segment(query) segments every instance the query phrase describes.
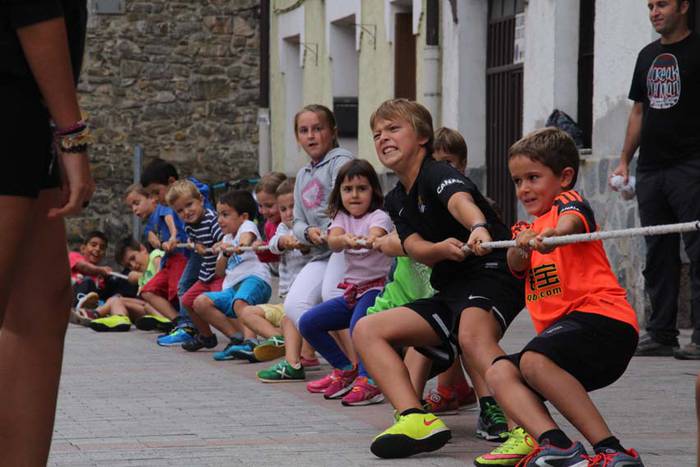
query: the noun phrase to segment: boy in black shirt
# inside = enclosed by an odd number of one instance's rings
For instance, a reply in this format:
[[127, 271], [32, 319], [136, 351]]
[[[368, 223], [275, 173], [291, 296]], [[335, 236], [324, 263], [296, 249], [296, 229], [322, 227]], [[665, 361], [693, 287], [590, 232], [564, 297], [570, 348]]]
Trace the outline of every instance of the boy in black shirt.
[[[457, 328], [465, 362], [471, 371], [482, 376], [495, 357], [504, 354], [497, 343], [507, 327], [523, 306], [523, 284], [508, 273], [505, 252], [490, 252], [480, 247], [480, 242], [511, 237], [509, 232], [473, 183], [446, 163], [436, 161], [431, 157], [433, 134], [431, 114], [421, 105], [402, 98], [382, 103], [371, 119], [376, 151], [382, 164], [396, 172], [400, 181], [386, 197], [385, 206], [393, 220], [405, 251], [411, 257], [432, 267], [431, 284], [438, 291], [435, 296], [361, 319], [358, 323], [353, 338], [357, 350], [370, 373], [397, 411], [397, 423], [375, 438], [370, 449], [378, 457], [404, 457], [441, 448], [452, 435], [441, 420], [423, 410], [406, 368], [393, 347], [413, 346], [432, 361], [435, 374], [448, 368], [458, 353]], [[496, 405], [491, 396], [481, 399], [482, 407]], [[475, 255], [467, 254], [463, 248], [466, 239]]]

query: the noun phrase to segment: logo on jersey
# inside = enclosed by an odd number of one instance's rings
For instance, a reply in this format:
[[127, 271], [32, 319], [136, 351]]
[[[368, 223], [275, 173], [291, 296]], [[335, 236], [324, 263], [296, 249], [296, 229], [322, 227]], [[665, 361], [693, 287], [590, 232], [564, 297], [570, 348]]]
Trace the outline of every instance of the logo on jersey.
[[424, 204], [421, 196], [418, 196], [417, 202], [418, 206], [418, 209], [420, 213], [425, 213], [426, 207], [426, 205]]
[[681, 79], [678, 61], [674, 55], [669, 53], [664, 53], [657, 56], [650, 68], [647, 75], [647, 89], [649, 104], [652, 109], [667, 109], [676, 105], [679, 101], [681, 93]]
[[551, 263], [538, 266], [531, 269], [528, 278], [529, 291], [526, 298], [528, 302], [533, 302], [548, 297], [561, 294], [562, 290], [558, 272], [555, 264]]
[[318, 207], [322, 204], [324, 196], [324, 188], [317, 178], [313, 178], [302, 190], [301, 196], [303, 204], [306, 209], [312, 209]]
[[437, 194], [441, 194], [447, 186], [457, 183], [461, 184], [465, 184], [462, 180], [454, 178], [449, 179], [445, 180], [438, 186], [437, 190]]

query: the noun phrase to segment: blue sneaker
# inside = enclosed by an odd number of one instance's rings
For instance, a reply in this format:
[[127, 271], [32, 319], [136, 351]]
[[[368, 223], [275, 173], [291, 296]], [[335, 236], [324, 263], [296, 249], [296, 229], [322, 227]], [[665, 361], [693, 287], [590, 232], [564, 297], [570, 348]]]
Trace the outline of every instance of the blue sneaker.
[[242, 344], [236, 344], [234, 339], [230, 342], [223, 351], [213, 353], [213, 358], [218, 361], [222, 361], [238, 359], [248, 359], [244, 356], [239, 356], [238, 352], [249, 351], [251, 354], [255, 345], [249, 341]]
[[643, 464], [639, 455], [633, 448], [625, 451], [617, 451], [610, 449], [604, 449], [597, 452], [595, 457], [591, 458], [589, 466], [599, 466], [612, 467], [616, 466], [621, 467], [625, 466], [634, 467], [643, 467]]
[[239, 349], [232, 351], [233, 357], [237, 359], [246, 360], [250, 363], [258, 363], [259, 361], [256, 357], [254, 353], [254, 349], [258, 343], [250, 340], [246, 340], [243, 345], [241, 345]]
[[170, 333], [170, 334], [158, 337], [157, 341], [158, 345], [163, 346], [180, 346], [185, 343], [189, 342], [194, 339], [195, 333], [193, 329], [189, 328], [177, 328]]
[[590, 458], [587, 454], [586, 450], [580, 442], [576, 442], [568, 449], [559, 448], [547, 443], [539, 446], [531, 452], [528, 456], [521, 460], [518, 466], [529, 467], [585, 467], [589, 466]]

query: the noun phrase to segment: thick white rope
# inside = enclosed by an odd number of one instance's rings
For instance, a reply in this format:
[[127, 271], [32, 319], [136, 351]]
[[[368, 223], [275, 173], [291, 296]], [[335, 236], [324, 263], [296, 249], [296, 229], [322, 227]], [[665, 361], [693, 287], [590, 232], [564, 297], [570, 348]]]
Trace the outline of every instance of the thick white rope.
[[114, 271], [109, 273], [110, 276], [115, 277], [121, 279], [128, 280], [128, 276], [117, 272], [115, 272]]
[[[700, 230], [700, 221], [694, 221], [692, 222], [660, 225], [605, 231], [600, 231], [589, 233], [543, 238], [543, 244], [547, 246], [554, 246], [593, 241], [636, 236], [646, 236], [688, 232]], [[501, 241], [483, 242], [482, 247], [490, 249], [498, 249], [514, 247], [516, 246], [514, 239], [507, 241]], [[531, 246], [536, 246], [534, 240], [530, 242]], [[466, 244], [462, 249], [469, 250]]]

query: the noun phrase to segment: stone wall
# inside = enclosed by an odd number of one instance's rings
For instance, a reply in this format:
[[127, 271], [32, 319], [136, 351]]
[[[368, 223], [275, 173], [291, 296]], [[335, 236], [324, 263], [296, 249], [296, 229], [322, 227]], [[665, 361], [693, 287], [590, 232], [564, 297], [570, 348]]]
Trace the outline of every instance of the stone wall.
[[126, 0], [124, 14], [97, 15], [91, 7], [86, 58], [79, 87], [82, 108], [88, 113], [96, 139], [90, 155], [98, 189], [89, 207], [80, 217], [69, 220], [68, 231], [71, 242], [94, 227], [104, 230], [113, 242], [130, 231], [131, 215], [122, 202], [123, 191], [133, 180], [132, 160], [135, 144], [143, 145], [146, 164], [152, 157], [161, 157], [174, 163], [182, 175], [193, 175], [207, 183], [247, 177], [257, 172], [257, 101], [259, 93], [259, 2], [254, 0]]

